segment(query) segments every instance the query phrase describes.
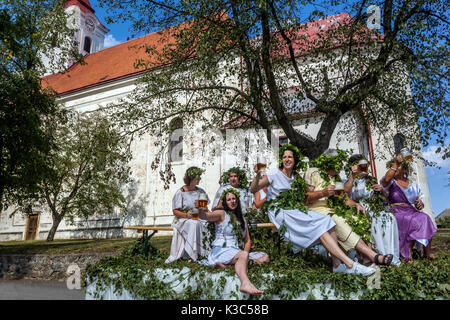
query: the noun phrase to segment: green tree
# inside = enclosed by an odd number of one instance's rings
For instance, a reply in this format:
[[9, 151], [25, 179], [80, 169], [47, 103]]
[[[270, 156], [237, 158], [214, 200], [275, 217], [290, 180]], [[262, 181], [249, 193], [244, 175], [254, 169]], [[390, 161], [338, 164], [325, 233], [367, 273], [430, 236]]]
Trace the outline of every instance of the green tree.
[[[361, 126], [383, 134], [387, 128], [393, 128], [404, 135], [409, 146], [414, 150], [427, 143], [433, 135], [448, 155], [448, 146], [444, 145], [449, 114], [447, 85], [448, 81], [449, 30], [447, 2], [441, 0], [423, 1], [341, 1], [327, 0], [315, 2], [288, 0], [211, 0], [187, 1], [99, 0], [100, 4], [107, 7], [111, 15], [109, 21], [130, 21], [135, 32], [140, 33], [164, 29], [161, 33], [164, 47], [147, 45], [148, 58], [140, 60], [137, 64], [148, 69], [141, 79], [141, 84], [133, 94], [133, 103], [123, 101], [112, 109], [118, 122], [131, 128], [130, 132], [144, 129], [154, 132], [169, 131], [166, 121], [176, 116], [204, 122], [207, 128], [216, 128], [237, 117], [247, 120], [242, 122], [270, 131], [274, 127], [281, 127], [292, 143], [311, 159], [320, 155], [329, 145], [332, 134], [340, 119], [347, 115], [355, 116]], [[309, 137], [294, 128], [293, 119], [299, 114], [322, 119], [317, 137]], [[367, 21], [374, 17], [366, 11], [369, 4], [380, 7], [380, 33], [367, 27]], [[322, 27], [303, 23], [344, 11], [349, 13]]]
[[[52, 146], [52, 138], [43, 130], [43, 121], [48, 117], [54, 115], [57, 109], [54, 94], [47, 90], [42, 89], [40, 75], [52, 69], [62, 69], [71, 61], [75, 61], [80, 59], [71, 40], [74, 31], [67, 26], [67, 18], [61, 1], [53, 0], [40, 1], [36, 0], [2, 0], [0, 8], [0, 161], [0, 210], [14, 203], [18, 197], [23, 197], [25, 193], [32, 193], [35, 186], [41, 179], [46, 165], [44, 158]], [[46, 55], [52, 58], [46, 65]]]
[[85, 218], [97, 214], [110, 214], [116, 209], [124, 208], [125, 200], [121, 188], [129, 181], [130, 169], [128, 165], [131, 156], [126, 137], [120, 134], [103, 115], [97, 112], [90, 114], [82, 114], [62, 110], [46, 123], [46, 129], [54, 138], [55, 147], [46, 155], [45, 160], [48, 165], [43, 175], [43, 179], [37, 186], [33, 195], [28, 194], [20, 200], [21, 206], [17, 209], [23, 212], [33, 206], [41, 206], [49, 209], [52, 215], [53, 223], [46, 241], [52, 241], [60, 222], [64, 219], [72, 223], [75, 217], [81, 217]]

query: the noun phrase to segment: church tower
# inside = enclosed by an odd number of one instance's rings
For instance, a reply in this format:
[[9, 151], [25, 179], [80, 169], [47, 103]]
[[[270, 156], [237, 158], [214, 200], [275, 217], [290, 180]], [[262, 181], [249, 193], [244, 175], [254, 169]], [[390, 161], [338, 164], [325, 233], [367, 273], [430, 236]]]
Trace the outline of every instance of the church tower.
[[[73, 44], [74, 42], [78, 46], [77, 51], [84, 56], [102, 50], [104, 47], [105, 34], [109, 32], [110, 30], [104, 26], [96, 16], [94, 10], [91, 6], [89, 0], [68, 0], [65, 5], [65, 11], [68, 17], [67, 22], [68, 27], [71, 28], [75, 32], [72, 40], [67, 42]], [[70, 67], [73, 61], [69, 61], [61, 62], [65, 65], [58, 65], [57, 58], [61, 53], [61, 48], [55, 47], [48, 52], [43, 53], [42, 59], [44, 66], [42, 74], [44, 76], [58, 72], [66, 68]]]
[[95, 15], [95, 11], [91, 6], [89, 0], [67, 0], [65, 7], [66, 13], [73, 14], [73, 18], [72, 22], [75, 29], [76, 27], [75, 39], [78, 43], [79, 52], [83, 55], [90, 54], [94, 52], [102, 50], [104, 47], [105, 34], [110, 30], [104, 26]]

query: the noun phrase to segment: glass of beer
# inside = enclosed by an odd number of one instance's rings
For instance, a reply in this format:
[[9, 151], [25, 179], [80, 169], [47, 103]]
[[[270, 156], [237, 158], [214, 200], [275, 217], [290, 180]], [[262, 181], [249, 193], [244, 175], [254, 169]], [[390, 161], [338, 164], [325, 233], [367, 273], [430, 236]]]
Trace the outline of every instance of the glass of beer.
[[257, 165], [256, 163], [257, 169], [258, 171], [262, 170], [264, 172], [266, 170], [267, 166], [263, 157], [259, 156], [257, 158]]
[[344, 184], [341, 182], [335, 182], [335, 190], [334, 188], [335, 194], [336, 196], [341, 197], [343, 196], [345, 192], [344, 188]]
[[197, 208], [193, 208], [192, 211], [192, 219], [194, 220], [198, 220], [199, 216], [199, 210]]
[[412, 153], [409, 149], [405, 147], [406, 148], [402, 148], [400, 151], [401, 154], [403, 159], [408, 162], [410, 162], [412, 159]]
[[368, 172], [368, 161], [364, 159], [362, 159], [357, 163], [358, 167], [362, 174], [362, 176], [365, 176]]
[[206, 194], [202, 193], [200, 193], [198, 199], [199, 207], [204, 208], [206, 209], [207, 207], [207, 198]]

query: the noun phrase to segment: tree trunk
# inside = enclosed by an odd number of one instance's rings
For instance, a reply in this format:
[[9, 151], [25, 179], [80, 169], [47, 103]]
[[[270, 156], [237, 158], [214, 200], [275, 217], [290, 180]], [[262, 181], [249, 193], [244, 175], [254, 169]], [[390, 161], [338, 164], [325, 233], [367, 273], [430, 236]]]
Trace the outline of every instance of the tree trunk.
[[54, 237], [56, 233], [58, 227], [62, 219], [61, 217], [55, 216], [55, 214], [53, 214], [53, 224], [49, 232], [47, 237], [46, 242], [50, 242], [54, 240]]

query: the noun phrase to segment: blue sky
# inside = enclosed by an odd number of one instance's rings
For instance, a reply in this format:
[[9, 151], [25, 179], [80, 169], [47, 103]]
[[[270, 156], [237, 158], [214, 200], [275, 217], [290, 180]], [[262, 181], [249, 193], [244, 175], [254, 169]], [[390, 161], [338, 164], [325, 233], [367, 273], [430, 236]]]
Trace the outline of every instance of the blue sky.
[[[423, 149], [424, 157], [428, 160], [436, 163], [440, 168], [431, 167], [427, 167], [426, 170], [431, 197], [433, 212], [437, 215], [447, 208], [450, 208], [450, 195], [449, 176], [447, 173], [450, 169], [450, 159], [443, 160], [441, 155], [434, 153], [438, 146], [432, 145]], [[111, 30], [106, 36], [105, 43], [105, 47], [110, 47], [125, 41], [130, 35], [129, 26], [124, 24], [105, 25]], [[89, 0], [95, 12], [96, 16], [105, 24], [106, 11], [99, 6], [97, 0]], [[447, 139], [446, 144], [450, 144], [450, 139]]]

